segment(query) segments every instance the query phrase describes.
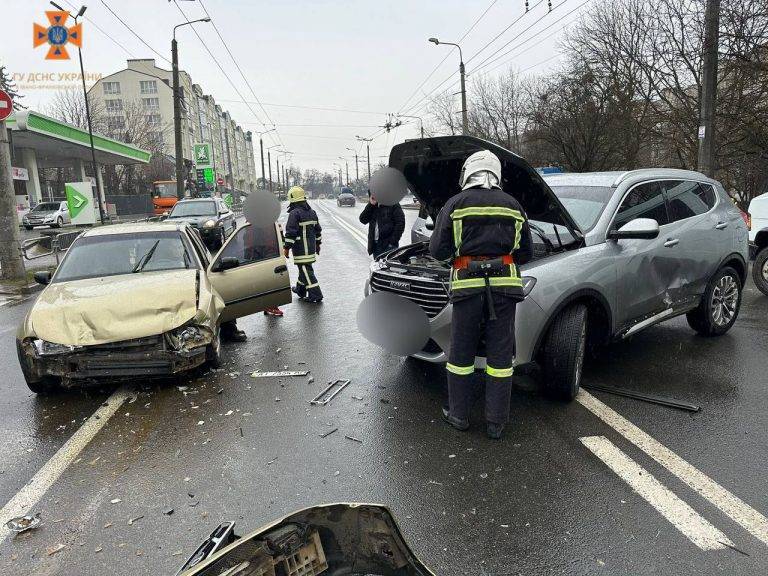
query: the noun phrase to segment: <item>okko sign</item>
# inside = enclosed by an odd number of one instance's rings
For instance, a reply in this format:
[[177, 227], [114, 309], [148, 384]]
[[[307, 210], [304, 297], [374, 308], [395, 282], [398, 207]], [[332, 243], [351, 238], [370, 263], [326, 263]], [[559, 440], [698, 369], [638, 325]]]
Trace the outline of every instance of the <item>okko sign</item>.
[[197, 169], [213, 168], [213, 161], [211, 147], [209, 143], [195, 143], [193, 146], [194, 161]]
[[93, 189], [90, 181], [85, 182], [65, 183], [65, 191], [72, 224], [77, 225], [93, 225], [96, 221], [96, 212], [94, 205]]

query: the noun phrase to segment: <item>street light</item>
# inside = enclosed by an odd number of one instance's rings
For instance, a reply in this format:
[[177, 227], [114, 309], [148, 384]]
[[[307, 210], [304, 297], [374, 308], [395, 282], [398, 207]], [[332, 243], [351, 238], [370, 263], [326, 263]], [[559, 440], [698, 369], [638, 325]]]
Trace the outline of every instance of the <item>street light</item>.
[[340, 164], [334, 162], [333, 165], [337, 167], [338, 167], [339, 173], [339, 185], [340, 189], [343, 185], [342, 180], [342, 168]]
[[437, 45], [441, 45], [439, 44], [454, 46], [459, 49], [460, 59], [460, 68], [459, 66], [461, 85], [462, 107], [462, 132], [465, 136], [468, 132], [467, 102], [466, 101], [465, 76], [465, 68], [461, 48], [458, 43], [445, 42], [439, 41], [436, 37], [432, 37], [427, 40]]
[[[104, 209], [102, 197], [104, 192], [102, 182], [99, 176], [96, 159], [89, 103], [85, 80], [84, 68], [83, 63], [81, 45], [78, 45], [78, 53], [81, 72], [83, 91], [91, 152], [92, 168], [96, 182], [97, 192], [97, 202], [99, 209], [101, 224], [104, 224]], [[77, 26], [78, 18], [83, 16], [87, 8], [84, 4], [73, 18]], [[49, 3], [62, 12], [70, 13], [54, 2]]]
[[355, 163], [356, 183], [359, 181], [358, 157], [358, 155], [357, 151], [351, 148], [345, 146], [346, 150], [353, 152], [355, 156]]
[[371, 177], [370, 154], [370, 149], [369, 144], [374, 139], [370, 138], [364, 138], [358, 135], [355, 136], [357, 140], [362, 142], [366, 142], [367, 154], [367, 161], [368, 177], [369, 182]]
[[272, 129], [261, 132], [257, 132], [260, 142], [260, 148], [262, 179], [262, 183], [265, 184], [266, 180], [265, 176], [264, 161], [264, 154], [263, 141], [262, 139], [263, 135], [271, 132], [276, 131], [276, 128], [272, 128]]
[[398, 114], [397, 116], [399, 117], [406, 118], [418, 119], [420, 123], [420, 131], [421, 137], [423, 140], [424, 136], [424, 132], [423, 121], [422, 117], [409, 115]]
[[210, 22], [210, 18], [206, 17], [176, 25], [173, 29], [173, 35], [171, 47], [172, 53], [173, 102], [174, 114], [174, 125], [176, 177], [177, 198], [180, 200], [184, 198], [184, 189], [183, 158], [181, 122], [180, 91], [179, 82], [178, 51], [176, 37], [176, 30], [181, 27], [193, 24], [199, 22]]

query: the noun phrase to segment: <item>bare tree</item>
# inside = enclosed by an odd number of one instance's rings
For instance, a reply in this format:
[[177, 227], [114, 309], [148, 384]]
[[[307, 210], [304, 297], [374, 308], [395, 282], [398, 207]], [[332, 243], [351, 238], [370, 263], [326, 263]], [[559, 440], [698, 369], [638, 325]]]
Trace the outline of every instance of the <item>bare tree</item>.
[[427, 131], [430, 135], [447, 134], [453, 135], [462, 133], [461, 119], [460, 118], [461, 111], [455, 96], [448, 92], [441, 92], [431, 97], [427, 105], [427, 114], [432, 120], [428, 122]]

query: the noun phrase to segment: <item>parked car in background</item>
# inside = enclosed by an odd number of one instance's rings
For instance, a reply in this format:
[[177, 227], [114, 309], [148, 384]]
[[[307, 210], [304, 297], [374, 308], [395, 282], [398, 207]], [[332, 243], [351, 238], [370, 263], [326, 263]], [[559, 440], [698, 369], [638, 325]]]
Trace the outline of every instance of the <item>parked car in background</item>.
[[281, 235], [277, 225], [259, 229], [247, 224], [235, 231], [215, 256], [211, 256], [192, 227], [185, 222], [172, 221], [157, 223], [118, 224], [90, 229], [77, 238], [55, 272], [37, 272], [34, 279], [45, 286], [16, 333], [18, 357], [26, 383], [33, 392], [46, 393], [62, 387], [86, 384], [102, 378], [143, 378], [178, 374], [208, 362], [215, 367], [220, 363], [220, 323], [291, 302], [290, 281], [281, 246]]
[[237, 228], [234, 214], [220, 198], [204, 198], [183, 200], [175, 204], [167, 217], [168, 221], [179, 222], [185, 222], [198, 231], [206, 245], [214, 249], [221, 247], [226, 239]]
[[337, 204], [339, 207], [346, 206], [355, 207], [356, 203], [356, 199], [350, 190], [346, 189], [341, 192], [337, 198]]
[[22, 223], [25, 229], [30, 230], [37, 226], [48, 226], [52, 228], [59, 228], [66, 224], [72, 223], [68, 207], [67, 201], [56, 201], [54, 202], [41, 202], [23, 216]]
[[768, 296], [768, 192], [752, 199], [749, 206], [749, 213], [751, 217], [751, 228], [749, 237], [751, 248], [754, 255], [753, 272], [753, 280], [758, 289]]
[[424, 217], [417, 220], [413, 234], [423, 240], [390, 251], [372, 263], [365, 294], [381, 290], [397, 294], [416, 302], [430, 319], [431, 339], [415, 357], [432, 362], [446, 362], [450, 344], [451, 306], [448, 299], [450, 263], [436, 260], [429, 254], [428, 239], [435, 217], [449, 198], [459, 192], [459, 175], [464, 160], [477, 150], [489, 149], [501, 159], [503, 189], [514, 195], [526, 211], [533, 233], [534, 259], [521, 268], [526, 299], [518, 305], [516, 316], [516, 364], [541, 368], [544, 388], [554, 397], [570, 400], [578, 393], [585, 350], [632, 336], [646, 327], [685, 314], [691, 327], [704, 336], [720, 336], [729, 330], [738, 316], [747, 269], [748, 249], [746, 216], [733, 205], [720, 183], [694, 171], [660, 169], [583, 174], [555, 174], [543, 178], [518, 155], [491, 143], [465, 135], [406, 141], [391, 150], [389, 165], [402, 171], [422, 205]]

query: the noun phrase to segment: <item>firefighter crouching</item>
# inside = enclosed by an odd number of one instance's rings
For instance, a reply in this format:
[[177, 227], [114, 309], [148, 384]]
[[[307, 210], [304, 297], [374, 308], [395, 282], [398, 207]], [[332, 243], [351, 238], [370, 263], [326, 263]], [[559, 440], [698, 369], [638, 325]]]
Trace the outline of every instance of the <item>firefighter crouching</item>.
[[318, 303], [322, 301], [323, 295], [313, 269], [313, 264], [320, 252], [321, 240], [321, 229], [316, 212], [311, 208], [306, 200], [305, 190], [298, 186], [293, 186], [288, 193], [289, 205], [288, 209], [289, 215], [285, 230], [284, 251], [286, 259], [291, 251], [294, 263], [298, 266], [298, 277], [296, 285], [292, 290], [300, 298], [308, 302]]
[[501, 165], [498, 157], [485, 150], [473, 154], [465, 161], [460, 178], [461, 192], [449, 200], [439, 213], [430, 244], [430, 251], [435, 258], [442, 260], [453, 259], [450, 288], [452, 305], [451, 343], [447, 371], [449, 403], [443, 410], [444, 419], [453, 427], [461, 431], [469, 429], [469, 415], [473, 398], [472, 383], [479, 340], [485, 336], [486, 375], [485, 410], [488, 437], [499, 440], [509, 416], [515, 348], [514, 324], [516, 304], [524, 298], [519, 266], [530, 260], [532, 255], [531, 235], [523, 209], [514, 197], [501, 189]]

